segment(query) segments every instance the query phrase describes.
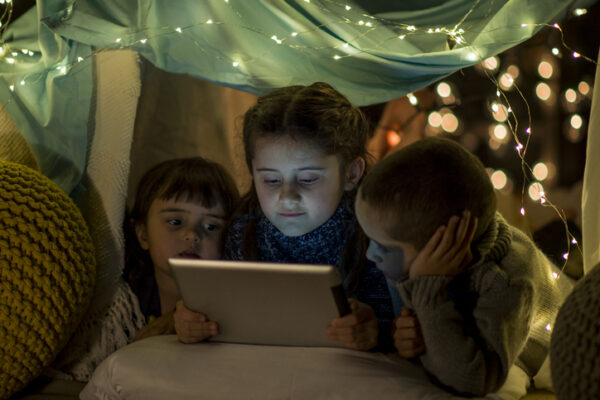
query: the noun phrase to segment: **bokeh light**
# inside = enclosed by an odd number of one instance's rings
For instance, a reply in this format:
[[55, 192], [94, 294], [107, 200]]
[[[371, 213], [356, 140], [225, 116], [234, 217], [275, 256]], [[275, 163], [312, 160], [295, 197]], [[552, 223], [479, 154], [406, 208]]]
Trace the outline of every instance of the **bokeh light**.
[[544, 194], [544, 189], [540, 182], [535, 182], [528, 186], [528, 194], [531, 199], [535, 201], [540, 200]]
[[442, 116], [439, 112], [435, 111], [429, 114], [428, 119], [428, 124], [432, 126], [433, 127], [440, 127], [442, 123]]
[[564, 95], [566, 100], [570, 103], [572, 103], [576, 102], [577, 98], [577, 92], [574, 90], [570, 88], [566, 90]]
[[570, 124], [572, 128], [578, 130], [582, 127], [583, 123], [583, 120], [581, 116], [577, 114], [575, 114], [571, 116], [570, 120]]
[[444, 131], [449, 133], [453, 133], [457, 131], [459, 124], [458, 118], [452, 113], [448, 113], [444, 115], [443, 114], [441, 126]]
[[578, 85], [578, 89], [581, 94], [585, 96], [587, 96], [590, 92], [590, 86], [587, 82], [583, 81], [581, 81]]
[[538, 74], [543, 78], [548, 79], [552, 77], [553, 73], [553, 69], [552, 65], [548, 62], [547, 61], [543, 61], [539, 63], [538, 68]]
[[550, 97], [552, 93], [551, 89], [549, 85], [543, 82], [541, 82], [536, 85], [536, 94], [538, 98], [544, 101], [548, 100]]
[[548, 168], [546, 164], [542, 162], [538, 162], [540, 163], [535, 164], [532, 170], [534, 176], [537, 180], [541, 181], [545, 180], [548, 176], [549, 172]]
[[499, 61], [498, 57], [494, 56], [486, 59], [482, 62], [482, 65], [487, 69], [493, 71], [497, 69], [499, 65]]
[[493, 103], [491, 106], [493, 116], [495, 120], [499, 122], [503, 122], [507, 120], [508, 116], [508, 111], [505, 105], [498, 103]]
[[495, 189], [499, 190], [502, 189], [506, 186], [508, 180], [506, 174], [501, 170], [495, 170], [491, 175], [491, 181]]
[[452, 94], [452, 90], [449, 84], [445, 82], [442, 82], [437, 85], [437, 89], [436, 89], [439, 96], [443, 98], [450, 96]]

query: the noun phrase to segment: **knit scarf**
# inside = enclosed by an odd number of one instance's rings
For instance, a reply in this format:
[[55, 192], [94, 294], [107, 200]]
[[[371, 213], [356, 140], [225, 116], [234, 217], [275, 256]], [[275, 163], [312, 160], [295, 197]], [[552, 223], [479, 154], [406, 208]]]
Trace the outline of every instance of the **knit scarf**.
[[[256, 226], [258, 247], [261, 261], [333, 265], [339, 268], [340, 260], [340, 254], [346, 240], [353, 234], [355, 227], [355, 218], [342, 201], [331, 217], [323, 224], [314, 230], [301, 236], [290, 237], [283, 234], [261, 213], [258, 217]], [[230, 229], [226, 243], [226, 257], [233, 259], [242, 260], [241, 238], [249, 217], [245, 216], [235, 221]]]

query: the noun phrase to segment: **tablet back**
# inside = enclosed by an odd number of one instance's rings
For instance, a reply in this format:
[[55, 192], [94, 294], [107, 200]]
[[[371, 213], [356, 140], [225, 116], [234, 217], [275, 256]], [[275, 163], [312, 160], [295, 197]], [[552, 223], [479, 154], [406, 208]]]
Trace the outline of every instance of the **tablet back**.
[[211, 260], [170, 259], [169, 263], [185, 305], [192, 310], [200, 311], [219, 324], [219, 334], [212, 340], [239, 343], [305, 346], [336, 346], [337, 344], [326, 337], [325, 331], [333, 318], [350, 312], [337, 270], [333, 266]]

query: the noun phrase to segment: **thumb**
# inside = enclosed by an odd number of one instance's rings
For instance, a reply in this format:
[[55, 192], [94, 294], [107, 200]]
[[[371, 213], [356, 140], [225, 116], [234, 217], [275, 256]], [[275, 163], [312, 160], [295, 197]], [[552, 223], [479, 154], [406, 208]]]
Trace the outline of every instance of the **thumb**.
[[401, 316], [405, 317], [413, 315], [413, 311], [410, 309], [406, 307], [403, 307], [401, 311], [400, 317]]

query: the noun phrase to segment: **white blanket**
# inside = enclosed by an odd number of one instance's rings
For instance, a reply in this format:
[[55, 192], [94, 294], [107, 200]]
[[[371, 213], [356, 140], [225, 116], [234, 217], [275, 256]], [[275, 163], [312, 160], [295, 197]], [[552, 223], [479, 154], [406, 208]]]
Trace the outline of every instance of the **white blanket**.
[[[330, 399], [368, 399], [439, 400], [458, 399], [431, 384], [422, 368], [397, 356], [335, 348], [266, 346], [218, 343], [214, 342], [189, 345], [180, 343], [174, 335], [149, 338], [124, 347], [105, 360], [96, 370], [91, 379], [80, 395], [81, 400], [101, 399], [106, 400], [129, 399], [152, 400], [172, 399], [176, 400], [197, 399], [278, 399], [301, 400]], [[525, 382], [519, 378], [514, 369], [508, 377], [513, 389], [504, 387], [504, 395], [489, 394], [485, 399], [516, 399], [525, 394]]]

